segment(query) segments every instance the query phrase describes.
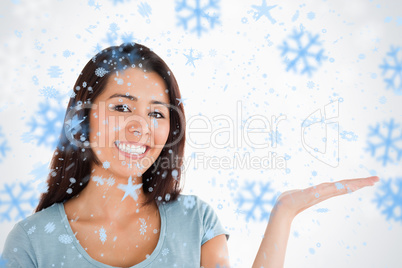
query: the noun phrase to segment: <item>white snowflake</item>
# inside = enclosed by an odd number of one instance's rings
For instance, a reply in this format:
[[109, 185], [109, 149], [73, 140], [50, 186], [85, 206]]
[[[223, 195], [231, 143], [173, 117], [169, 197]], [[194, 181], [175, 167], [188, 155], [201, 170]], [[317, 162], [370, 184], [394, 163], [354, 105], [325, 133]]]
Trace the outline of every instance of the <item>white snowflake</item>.
[[102, 77], [109, 72], [107, 71], [102, 67], [100, 67], [95, 70], [95, 75], [99, 76], [97, 77]]
[[162, 255], [165, 256], [168, 254], [170, 253], [168, 252], [170, 252], [168, 248], [164, 248], [162, 251]]
[[55, 229], [55, 224], [52, 222], [50, 222], [44, 227], [44, 231], [47, 233], [52, 233]]
[[29, 236], [30, 234], [31, 236], [32, 232], [33, 234], [36, 229], [36, 225], [35, 225], [31, 227], [30, 227], [27, 233], [28, 233]]
[[102, 243], [103, 245], [104, 243], [107, 239], [106, 231], [103, 227], [103, 225], [99, 231], [100, 241], [101, 239]]
[[141, 218], [139, 219], [141, 222], [140, 234], [143, 235], [145, 234], [147, 226], [146, 223], [145, 219]]
[[192, 209], [195, 205], [195, 198], [196, 197], [192, 196], [188, 195], [190, 196], [185, 196], [184, 199], [184, 206], [188, 209]]
[[73, 242], [73, 238], [69, 235], [65, 234], [61, 235], [58, 238], [59, 242], [60, 242], [64, 244], [69, 244]]

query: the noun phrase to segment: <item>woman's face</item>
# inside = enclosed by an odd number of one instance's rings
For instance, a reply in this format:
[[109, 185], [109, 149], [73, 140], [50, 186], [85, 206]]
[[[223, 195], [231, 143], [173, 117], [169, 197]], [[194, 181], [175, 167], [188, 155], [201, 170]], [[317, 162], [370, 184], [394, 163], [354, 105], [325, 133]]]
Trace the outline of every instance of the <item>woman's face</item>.
[[122, 72], [114, 73], [109, 79], [103, 92], [94, 101], [90, 116], [90, 138], [91, 148], [102, 163], [98, 168], [113, 173], [115, 177], [128, 177], [133, 175], [140, 176], [153, 164], [160, 154], [168, 138], [170, 128], [169, 107], [169, 98], [164, 80], [155, 72], [148, 73], [138, 68], [131, 68]]

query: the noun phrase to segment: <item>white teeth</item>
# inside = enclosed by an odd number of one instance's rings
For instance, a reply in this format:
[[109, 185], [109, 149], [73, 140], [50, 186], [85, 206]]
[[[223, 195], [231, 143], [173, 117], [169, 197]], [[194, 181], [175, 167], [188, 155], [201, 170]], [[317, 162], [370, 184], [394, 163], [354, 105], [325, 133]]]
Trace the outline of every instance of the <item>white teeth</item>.
[[143, 154], [146, 150], [146, 146], [137, 146], [121, 143], [119, 145], [119, 149], [127, 153], [136, 154]]

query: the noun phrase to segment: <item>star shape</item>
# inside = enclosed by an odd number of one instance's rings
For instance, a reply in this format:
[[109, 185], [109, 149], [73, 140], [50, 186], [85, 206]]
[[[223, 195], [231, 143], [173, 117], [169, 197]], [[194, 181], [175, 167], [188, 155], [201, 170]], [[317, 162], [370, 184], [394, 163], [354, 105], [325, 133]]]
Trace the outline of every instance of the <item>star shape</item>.
[[191, 54], [193, 54], [193, 49], [190, 49], [190, 53], [187, 55], [183, 53], [183, 55], [187, 57], [187, 60], [186, 65], [190, 64], [194, 65], [192, 66], [195, 67], [194, 62], [196, 60], [200, 58], [195, 57]]
[[129, 194], [136, 202], [138, 199], [138, 195], [135, 191], [142, 187], [142, 183], [133, 185], [132, 181], [132, 177], [130, 175], [128, 182], [128, 184], [120, 184], [116, 187], [119, 189], [123, 190], [125, 193], [121, 201], [123, 201]]
[[252, 5], [253, 8], [257, 10], [256, 11], [253, 17], [256, 19], [254, 20], [259, 20], [263, 15], [267, 17], [271, 22], [273, 24], [277, 23], [276, 22], [276, 20], [272, 18], [272, 17], [270, 14], [270, 10], [276, 7], [278, 5], [271, 6], [267, 6], [266, 1], [267, 0], [263, 0], [261, 6]]

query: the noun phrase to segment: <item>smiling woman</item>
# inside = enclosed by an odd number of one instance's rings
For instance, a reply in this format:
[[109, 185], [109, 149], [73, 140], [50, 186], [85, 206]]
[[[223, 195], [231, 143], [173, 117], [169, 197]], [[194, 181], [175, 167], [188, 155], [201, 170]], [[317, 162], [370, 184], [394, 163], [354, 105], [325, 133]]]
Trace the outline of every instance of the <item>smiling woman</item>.
[[[48, 191], [43, 194], [34, 214], [16, 224], [7, 238], [2, 257], [7, 261], [7, 267], [27, 268], [32, 267], [131, 267], [135, 268], [174, 267], [230, 267], [227, 243], [230, 234], [224, 229], [212, 207], [195, 195], [182, 195], [180, 186], [184, 152], [186, 123], [179, 88], [174, 75], [163, 60], [148, 48], [138, 44], [129, 43], [105, 49], [91, 59], [83, 69], [74, 87], [74, 92], [68, 105], [62, 133], [50, 166], [51, 171], [48, 177]], [[322, 184], [305, 189], [284, 192], [278, 197], [254, 263], [253, 267], [282, 267], [291, 223], [296, 215], [307, 208], [331, 197], [348, 193], [373, 184], [378, 180], [377, 176]]]

